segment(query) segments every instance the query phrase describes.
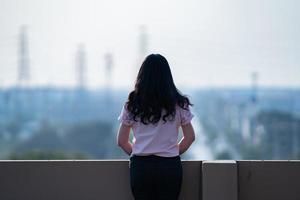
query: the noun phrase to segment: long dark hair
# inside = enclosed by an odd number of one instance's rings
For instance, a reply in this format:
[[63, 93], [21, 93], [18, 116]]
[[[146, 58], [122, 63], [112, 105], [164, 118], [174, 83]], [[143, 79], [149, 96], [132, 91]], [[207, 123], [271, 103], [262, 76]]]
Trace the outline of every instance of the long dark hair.
[[[126, 105], [128, 110], [132, 115], [134, 121], [139, 121], [135, 118], [140, 118], [140, 121], [144, 124], [152, 123], [154, 124], [158, 122], [162, 118], [165, 123], [166, 119], [173, 120], [175, 115], [176, 109], [176, 104], [182, 108], [187, 110], [189, 105], [192, 105], [189, 100], [187, 96], [181, 94], [181, 93], [176, 87], [174, 83], [170, 68], [168, 62], [165, 57], [159, 54], [151, 54], [146, 57], [141, 66], [138, 73], [135, 83], [134, 90], [129, 93], [128, 98], [125, 105]], [[163, 108], [166, 112], [162, 117], [162, 112]]]

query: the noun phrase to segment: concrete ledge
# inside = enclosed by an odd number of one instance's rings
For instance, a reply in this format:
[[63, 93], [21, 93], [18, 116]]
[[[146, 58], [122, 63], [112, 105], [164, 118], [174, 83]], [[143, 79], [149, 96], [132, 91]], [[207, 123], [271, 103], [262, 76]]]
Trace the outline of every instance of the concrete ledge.
[[201, 198], [201, 184], [202, 176], [201, 169], [202, 161], [182, 161], [183, 171], [183, 179], [180, 197], [179, 199], [182, 200], [200, 200]]
[[127, 183], [129, 177], [127, 169], [128, 165], [128, 161], [109, 161], [107, 162], [97, 161], [27, 161], [19, 162], [0, 162], [0, 199], [7, 200], [60, 200], [78, 200], [87, 199], [91, 200], [108, 199], [133, 199], [130, 195], [130, 189]]
[[[80, 200], [84, 199], [89, 200], [99, 199], [112, 200], [133, 200], [131, 193], [129, 182], [129, 175], [128, 160], [54, 160], [10, 161], [0, 160], [0, 200]], [[183, 182], [180, 196], [180, 200], [197, 200], [201, 199], [206, 200], [255, 200], [280, 200], [284, 199], [293, 200], [300, 200], [300, 161], [220, 161], [195, 161], [183, 160]]]
[[300, 200], [300, 160], [297, 161], [237, 161], [238, 167], [239, 193], [239, 200], [269, 200], [267, 199], [276, 200]]
[[[110, 200], [133, 200], [131, 193], [129, 182], [129, 177], [128, 160], [77, 160], [43, 161], [0, 161], [0, 199], [3, 200], [88, 200], [97, 200], [101, 199]], [[199, 200], [201, 195], [200, 189], [201, 171], [201, 161], [182, 161], [184, 174], [182, 189], [180, 197], [181, 200]]]
[[203, 161], [202, 170], [203, 175], [202, 176], [202, 187], [203, 185], [202, 194], [203, 200], [237, 200], [237, 166], [235, 161], [231, 161], [225, 160], [227, 161]]

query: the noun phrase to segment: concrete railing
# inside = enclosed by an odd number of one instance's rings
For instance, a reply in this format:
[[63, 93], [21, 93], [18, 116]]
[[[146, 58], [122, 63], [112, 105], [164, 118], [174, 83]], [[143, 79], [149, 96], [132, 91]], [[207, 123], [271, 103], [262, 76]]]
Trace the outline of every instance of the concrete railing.
[[[130, 189], [129, 178], [128, 160], [75, 160], [17, 161], [0, 160], [0, 200], [95, 200], [133, 200]], [[183, 160], [183, 182], [181, 191], [180, 200], [269, 200], [300, 200], [300, 161], [196, 161], [189, 161]]]

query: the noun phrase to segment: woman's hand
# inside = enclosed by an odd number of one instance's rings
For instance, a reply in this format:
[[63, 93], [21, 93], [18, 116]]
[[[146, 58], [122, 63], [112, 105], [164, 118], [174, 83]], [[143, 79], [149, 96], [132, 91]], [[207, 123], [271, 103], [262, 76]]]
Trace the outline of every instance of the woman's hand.
[[182, 125], [183, 137], [179, 143], [178, 146], [179, 144], [179, 153], [180, 155], [184, 153], [190, 146], [195, 140], [195, 135], [193, 127], [191, 123], [189, 123], [185, 125]]
[[129, 140], [130, 131], [131, 127], [123, 123], [121, 123], [119, 129], [117, 136], [117, 142], [118, 146], [119, 146], [129, 155], [131, 154], [132, 150], [132, 145]]

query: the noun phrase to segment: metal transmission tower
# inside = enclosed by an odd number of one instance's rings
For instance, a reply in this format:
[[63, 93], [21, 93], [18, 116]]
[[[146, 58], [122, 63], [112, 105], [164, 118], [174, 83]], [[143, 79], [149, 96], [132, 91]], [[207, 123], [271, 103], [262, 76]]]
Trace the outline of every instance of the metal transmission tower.
[[105, 73], [105, 79], [104, 98], [105, 104], [108, 108], [110, 106], [111, 112], [110, 114], [107, 114], [107, 120], [112, 118], [113, 116], [110, 115], [114, 112], [114, 107], [110, 105], [113, 105], [112, 90], [112, 76], [113, 60], [113, 56], [111, 53], [107, 53], [104, 55]]
[[138, 74], [137, 73], [141, 64], [145, 57], [148, 52], [148, 38], [147, 29], [145, 25], [140, 25], [142, 26], [139, 26], [138, 44], [138, 55], [137, 64], [135, 69], [134, 74]]
[[26, 26], [22, 26], [20, 29], [19, 35], [19, 39], [18, 58], [18, 86], [25, 86], [29, 84], [30, 78], [30, 64], [28, 42], [27, 28]]
[[257, 115], [259, 110], [258, 105], [257, 91], [258, 89], [258, 73], [256, 72], [252, 72], [251, 75], [251, 85], [252, 85], [250, 98], [249, 111], [250, 124], [251, 136], [251, 141], [253, 144], [257, 144], [261, 139], [260, 137], [261, 137], [259, 130], [257, 128], [258, 124], [257, 119]]
[[81, 45], [78, 45], [78, 49], [77, 49], [75, 61], [76, 67], [77, 88], [80, 89], [85, 89], [86, 85], [86, 55], [85, 46], [83, 44], [79, 44]]
[[110, 53], [106, 53], [104, 57], [105, 67], [105, 86], [106, 90], [111, 90], [112, 77], [112, 73], [110, 72], [112, 72], [113, 62], [113, 55]]
[[142, 24], [139, 28], [139, 57], [143, 57], [142, 58], [146, 55], [148, 46], [148, 41], [147, 28], [143, 25]]
[[252, 82], [252, 86], [251, 99], [252, 103], [257, 103], [257, 99], [258, 101], [257, 97], [258, 83], [257, 84], [258, 80], [258, 74], [257, 72], [253, 72], [251, 75]]
[[83, 117], [83, 113], [85, 113], [86, 105], [88, 105], [87, 101], [86, 80], [86, 54], [85, 45], [83, 44], [79, 44], [76, 51], [75, 56], [75, 68], [76, 82], [76, 86], [71, 104], [72, 111], [71, 111], [74, 116], [73, 121], [78, 121], [85, 117], [84, 115]]

